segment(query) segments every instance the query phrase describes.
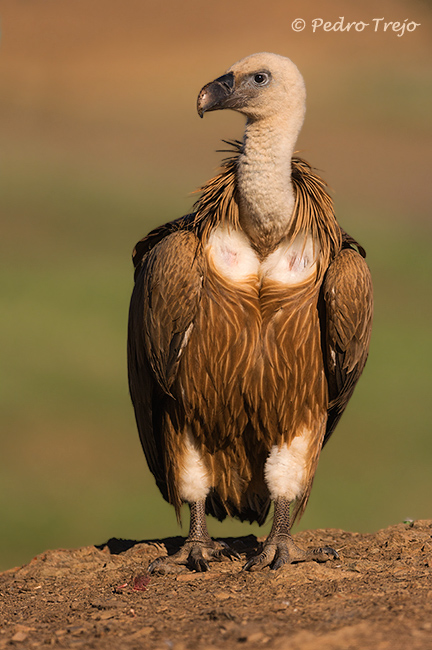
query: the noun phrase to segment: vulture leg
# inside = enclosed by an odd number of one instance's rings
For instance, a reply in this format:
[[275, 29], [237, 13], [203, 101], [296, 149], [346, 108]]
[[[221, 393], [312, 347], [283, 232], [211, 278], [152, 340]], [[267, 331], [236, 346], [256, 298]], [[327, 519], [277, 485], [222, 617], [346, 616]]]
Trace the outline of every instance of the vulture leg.
[[275, 507], [272, 527], [269, 535], [263, 545], [262, 551], [257, 555], [252, 557], [244, 566], [244, 570], [256, 571], [268, 566], [275, 570], [286, 564], [314, 560], [320, 562], [324, 562], [330, 559], [339, 559], [338, 553], [333, 549], [327, 546], [306, 550], [302, 549], [295, 544], [290, 532], [290, 515], [289, 513], [290, 501], [284, 497], [280, 497], [275, 500]]
[[148, 568], [149, 573], [161, 573], [163, 574], [178, 571], [178, 565], [185, 565], [190, 569], [199, 572], [207, 571], [210, 567], [209, 563], [211, 560], [222, 561], [224, 557], [241, 559], [237, 552], [229, 548], [226, 544], [212, 540], [208, 532], [205, 516], [205, 500], [200, 500], [189, 504], [190, 508], [190, 527], [189, 534], [184, 544], [178, 552], [171, 556], [158, 558], [151, 563]]

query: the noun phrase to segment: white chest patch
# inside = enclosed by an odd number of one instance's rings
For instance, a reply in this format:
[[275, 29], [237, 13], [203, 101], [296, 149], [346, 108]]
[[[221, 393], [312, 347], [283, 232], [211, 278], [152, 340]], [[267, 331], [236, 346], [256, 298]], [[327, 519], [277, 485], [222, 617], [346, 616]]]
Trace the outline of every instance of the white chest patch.
[[207, 247], [208, 254], [217, 270], [223, 275], [234, 281], [241, 281], [251, 277], [255, 277], [259, 275], [260, 262], [258, 257], [250, 245], [248, 237], [241, 231], [218, 227], [210, 235]]
[[312, 275], [316, 270], [316, 261], [318, 256], [319, 248], [318, 243], [314, 241], [311, 236], [304, 237], [300, 235], [292, 242], [285, 241], [262, 262], [262, 273], [264, 276], [288, 285], [295, 285], [301, 283]]
[[295, 285], [302, 282], [314, 274], [316, 270], [316, 262], [319, 252], [319, 245], [309, 236], [299, 236], [292, 242], [284, 241], [269, 255], [261, 262], [244, 232], [233, 230], [220, 226], [211, 233], [207, 246], [207, 253], [218, 272], [233, 281], [240, 282], [252, 277], [261, 281], [266, 278], [280, 282], [287, 285]]

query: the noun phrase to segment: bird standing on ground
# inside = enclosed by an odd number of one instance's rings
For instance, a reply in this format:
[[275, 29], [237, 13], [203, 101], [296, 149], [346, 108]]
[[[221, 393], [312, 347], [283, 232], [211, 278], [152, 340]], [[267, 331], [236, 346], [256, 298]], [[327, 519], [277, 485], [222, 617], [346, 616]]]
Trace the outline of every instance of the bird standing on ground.
[[362, 248], [338, 226], [326, 186], [305, 161], [292, 155], [305, 114], [305, 86], [297, 67], [286, 57], [262, 52], [243, 59], [200, 91], [197, 108], [200, 116], [209, 111], [233, 109], [247, 116], [243, 143], [233, 143], [233, 156], [225, 161], [222, 172], [205, 185], [192, 213], [158, 228], [138, 243], [134, 251], [135, 282], [130, 309], [128, 345], [129, 385], [142, 445], [150, 468], [163, 495], [176, 508], [177, 516], [184, 501], [190, 505], [190, 533], [179, 553], [167, 558], [158, 558], [148, 570], [165, 572], [178, 563], [200, 571], [209, 569], [209, 561], [234, 552], [209, 537], [204, 514], [264, 523], [273, 500], [274, 516], [271, 531], [262, 548], [244, 567], [249, 570], [312, 559], [324, 561], [338, 555], [329, 547], [301, 550], [290, 536], [291, 523], [306, 507], [321, 450], [338, 423], [367, 360], [372, 318], [372, 284]]

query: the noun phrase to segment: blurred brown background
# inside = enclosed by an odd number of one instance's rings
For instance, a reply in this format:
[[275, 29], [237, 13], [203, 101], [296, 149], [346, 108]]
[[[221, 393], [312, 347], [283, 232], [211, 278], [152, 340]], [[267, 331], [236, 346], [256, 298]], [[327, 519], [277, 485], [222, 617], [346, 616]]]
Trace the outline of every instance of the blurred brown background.
[[[141, 453], [127, 391], [125, 352], [127, 311], [132, 282], [130, 255], [133, 246], [151, 227], [187, 212], [195, 199], [191, 193], [213, 174], [222, 155], [216, 152], [222, 138], [242, 137], [243, 119], [237, 114], [216, 113], [199, 120], [194, 106], [199, 89], [237, 60], [253, 52], [272, 51], [291, 57], [304, 75], [308, 91], [308, 111], [298, 148], [332, 186], [340, 223], [366, 247], [375, 285], [376, 313], [371, 356], [355, 397], [321, 460], [311, 500], [300, 527], [344, 527], [353, 530], [373, 530], [409, 517], [430, 517], [432, 435], [430, 421], [432, 310], [430, 300], [431, 254], [431, 5], [425, 0], [385, 0], [378, 5], [369, 0], [296, 3], [284, 1], [192, 2], [122, 0], [4, 0], [1, 7], [0, 82], [1, 183], [0, 294], [1, 379], [0, 498], [1, 515], [0, 568], [24, 562], [45, 548], [99, 543], [111, 536], [141, 539], [178, 533], [173, 510], [159, 496]], [[369, 22], [363, 31], [312, 31], [312, 18], [335, 22]], [[373, 17], [421, 25], [400, 36], [381, 22], [375, 32]], [[257, 527], [211, 524], [214, 535], [258, 533]], [[299, 17], [307, 21], [304, 31], [294, 32], [291, 24]]]

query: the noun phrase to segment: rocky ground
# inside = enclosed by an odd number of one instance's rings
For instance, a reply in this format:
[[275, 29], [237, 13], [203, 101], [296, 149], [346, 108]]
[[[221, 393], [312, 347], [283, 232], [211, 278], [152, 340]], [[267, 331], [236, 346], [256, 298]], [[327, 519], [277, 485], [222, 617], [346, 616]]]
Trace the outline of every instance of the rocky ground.
[[373, 534], [348, 533], [341, 530], [306, 531], [295, 536], [297, 543], [305, 547], [326, 544], [338, 549], [341, 559], [324, 564], [310, 563], [286, 566], [276, 572], [266, 569], [259, 573], [242, 572], [242, 564], [259, 542], [252, 536], [227, 541], [242, 555], [242, 559], [212, 564], [208, 573], [193, 573], [182, 567], [179, 573], [160, 576], [148, 576], [146, 569], [149, 562], [161, 554], [174, 552], [182, 542], [182, 537], [142, 542], [112, 540], [100, 547], [48, 551], [34, 558], [28, 565], [0, 574], [0, 649], [12, 647], [31, 648], [45, 647], [127, 650], [142, 648], [153, 650], [227, 650], [243, 648], [277, 650], [343, 650], [371, 648], [375, 650], [432, 650], [432, 521], [417, 521], [412, 524], [399, 524]]

